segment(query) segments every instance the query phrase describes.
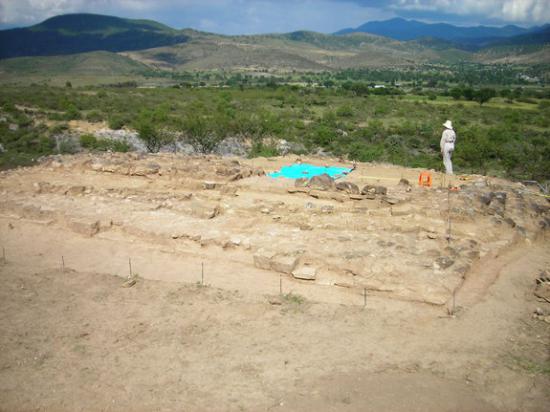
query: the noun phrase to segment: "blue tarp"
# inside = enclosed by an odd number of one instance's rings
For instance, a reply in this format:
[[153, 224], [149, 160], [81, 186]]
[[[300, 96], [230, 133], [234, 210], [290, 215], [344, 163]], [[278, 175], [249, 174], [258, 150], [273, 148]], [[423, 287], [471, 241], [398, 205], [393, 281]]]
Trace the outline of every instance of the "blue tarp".
[[283, 166], [280, 171], [269, 173], [268, 176], [275, 178], [283, 177], [291, 179], [306, 178], [310, 178], [317, 175], [326, 174], [334, 178], [338, 178], [351, 172], [351, 168], [317, 166], [305, 163], [298, 164], [294, 164], [289, 166]]

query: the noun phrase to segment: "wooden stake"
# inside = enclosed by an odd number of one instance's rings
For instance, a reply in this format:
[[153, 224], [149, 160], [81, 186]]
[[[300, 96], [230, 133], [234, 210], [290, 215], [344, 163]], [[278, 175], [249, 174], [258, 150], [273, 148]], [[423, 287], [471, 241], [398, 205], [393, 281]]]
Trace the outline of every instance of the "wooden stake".
[[133, 275], [132, 270], [131, 258], [129, 258], [129, 277], [130, 279]]
[[65, 265], [64, 258], [65, 257], [61, 256], [62, 260], [62, 271], [63, 273], [65, 269]]
[[363, 292], [364, 300], [364, 306], [366, 309], [367, 301], [367, 290], [365, 287]]
[[448, 192], [448, 236], [447, 238], [449, 245], [451, 241], [451, 206], [450, 193], [450, 189]]
[[452, 311], [451, 315], [453, 315], [455, 314], [455, 310], [456, 306], [455, 307], [456, 301], [456, 291], [457, 290], [453, 291], [452, 302]]
[[205, 286], [204, 285], [204, 262], [201, 262], [201, 285]]

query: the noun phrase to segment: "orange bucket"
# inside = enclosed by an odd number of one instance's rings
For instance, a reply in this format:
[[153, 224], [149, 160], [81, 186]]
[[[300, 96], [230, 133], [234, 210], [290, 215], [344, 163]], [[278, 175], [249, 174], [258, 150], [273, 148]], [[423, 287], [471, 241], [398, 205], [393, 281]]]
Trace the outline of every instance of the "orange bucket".
[[432, 187], [432, 174], [429, 172], [425, 171], [420, 173], [418, 182], [420, 187]]

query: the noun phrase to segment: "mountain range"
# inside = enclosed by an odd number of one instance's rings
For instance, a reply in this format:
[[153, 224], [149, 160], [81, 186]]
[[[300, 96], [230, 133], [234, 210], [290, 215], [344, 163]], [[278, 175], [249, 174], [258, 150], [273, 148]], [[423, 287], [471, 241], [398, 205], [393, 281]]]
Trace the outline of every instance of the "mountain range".
[[550, 24], [528, 28], [511, 25], [500, 27], [479, 26], [471, 27], [464, 27], [443, 23], [427, 23], [399, 18], [389, 20], [368, 22], [354, 29], [349, 28], [336, 32], [335, 35], [343, 35], [360, 32], [374, 34], [403, 41], [416, 40], [427, 37], [434, 38], [451, 42], [456, 46], [471, 48], [479, 48], [504, 41], [511, 38], [515, 38], [517, 42], [528, 41], [532, 40], [537, 41], [539, 32], [548, 32]]
[[[446, 64], [462, 62], [535, 64], [550, 63], [550, 25], [525, 30], [517, 26], [464, 28], [448, 25], [434, 25], [397, 19], [368, 23], [359, 30], [327, 34], [306, 31], [278, 34], [227, 36], [187, 29], [177, 30], [151, 20], [136, 20], [89, 14], [73, 14], [54, 17], [34, 26], [0, 31], [0, 77], [5, 81], [16, 81], [26, 74], [35, 79], [50, 73], [61, 75], [64, 69], [82, 75], [134, 76], [149, 70], [172, 71], [207, 70], [252, 71], [319, 71], [366, 67], [409, 67], [422, 64]], [[468, 39], [470, 46], [464, 47], [464, 39]], [[365, 33], [365, 28], [379, 33]]]

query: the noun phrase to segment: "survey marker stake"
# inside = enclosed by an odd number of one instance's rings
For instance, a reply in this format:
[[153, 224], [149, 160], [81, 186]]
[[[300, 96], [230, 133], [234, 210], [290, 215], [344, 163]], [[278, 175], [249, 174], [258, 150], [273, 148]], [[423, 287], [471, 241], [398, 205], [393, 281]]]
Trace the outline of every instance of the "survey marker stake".
[[456, 307], [456, 290], [453, 291], [452, 300], [452, 311], [451, 315], [453, 316], [455, 315]]
[[65, 266], [64, 257], [63, 255], [61, 256], [62, 262], [62, 272], [66, 271], [65, 270]]
[[365, 287], [363, 292], [364, 300], [364, 306], [366, 309], [367, 301], [367, 290]]
[[450, 193], [450, 189], [448, 192], [448, 233], [447, 240], [450, 245], [451, 242], [451, 206]]
[[131, 278], [133, 276], [132, 269], [131, 258], [129, 258], [129, 274], [128, 278]]

